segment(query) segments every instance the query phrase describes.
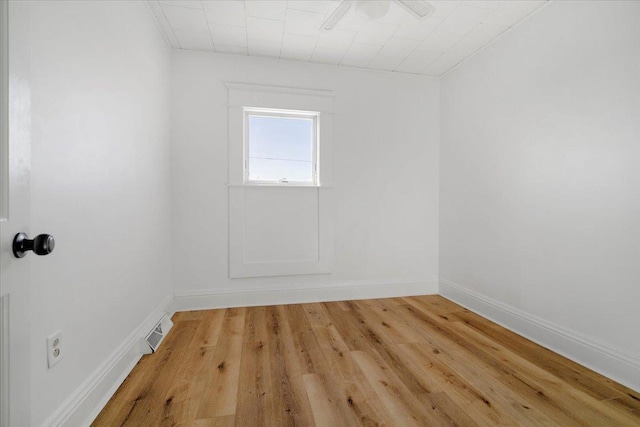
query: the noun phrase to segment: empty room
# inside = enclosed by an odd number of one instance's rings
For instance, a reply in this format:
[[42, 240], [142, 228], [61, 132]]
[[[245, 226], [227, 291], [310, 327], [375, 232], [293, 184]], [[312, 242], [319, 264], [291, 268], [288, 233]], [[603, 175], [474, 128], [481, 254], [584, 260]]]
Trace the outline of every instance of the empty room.
[[495, 0], [0, 0], [0, 427], [223, 426], [640, 426], [640, 1]]

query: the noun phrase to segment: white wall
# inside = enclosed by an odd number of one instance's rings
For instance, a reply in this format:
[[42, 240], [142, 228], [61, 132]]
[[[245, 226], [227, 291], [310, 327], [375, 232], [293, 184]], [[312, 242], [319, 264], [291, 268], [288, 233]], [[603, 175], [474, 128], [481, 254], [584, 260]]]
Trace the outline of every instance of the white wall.
[[[44, 1], [31, 4], [32, 45], [31, 50], [33, 127], [32, 200], [33, 217], [32, 234], [47, 232], [55, 236], [57, 245], [52, 255], [32, 260], [32, 351], [32, 425], [40, 425], [84, 384], [155, 308], [171, 295], [169, 130], [170, 122], [170, 52], [144, 2], [64, 2]], [[51, 370], [47, 370], [45, 338], [57, 330], [62, 330], [64, 359]]]
[[[200, 53], [176, 52], [173, 56], [172, 87], [172, 188], [174, 287], [177, 295], [291, 288], [299, 289], [357, 283], [362, 284], [408, 282], [420, 284], [425, 293], [434, 293], [437, 289], [434, 283], [438, 276], [438, 152], [439, 130], [439, 84], [437, 80], [418, 76], [397, 75], [336, 67], [265, 59]], [[228, 279], [227, 112], [227, 91], [223, 82], [247, 83], [334, 91], [333, 173], [335, 204], [335, 266], [332, 274], [325, 275], [238, 279]], [[368, 289], [360, 289], [359, 295], [367, 295]], [[293, 300], [297, 297], [290, 293], [286, 297]], [[326, 298], [332, 291], [321, 292]]]
[[636, 378], [617, 378], [640, 385], [640, 344], [640, 176], [640, 2], [553, 2], [527, 21], [446, 76], [442, 82], [442, 100], [440, 271], [445, 281], [531, 315], [586, 342], [636, 363]]

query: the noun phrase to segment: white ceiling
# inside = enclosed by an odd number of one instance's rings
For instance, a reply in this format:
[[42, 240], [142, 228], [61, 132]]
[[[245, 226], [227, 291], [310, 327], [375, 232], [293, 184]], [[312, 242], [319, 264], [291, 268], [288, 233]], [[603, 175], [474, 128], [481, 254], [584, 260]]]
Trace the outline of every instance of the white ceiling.
[[195, 50], [323, 63], [432, 76], [441, 76], [541, 6], [547, 0], [509, 1], [428, 1], [436, 10], [424, 20], [417, 19], [398, 3], [392, 0], [388, 14], [374, 22], [358, 15], [352, 7], [332, 31], [319, 30], [322, 24], [341, 2], [329, 0], [148, 0], [151, 9], [169, 43], [176, 49]]

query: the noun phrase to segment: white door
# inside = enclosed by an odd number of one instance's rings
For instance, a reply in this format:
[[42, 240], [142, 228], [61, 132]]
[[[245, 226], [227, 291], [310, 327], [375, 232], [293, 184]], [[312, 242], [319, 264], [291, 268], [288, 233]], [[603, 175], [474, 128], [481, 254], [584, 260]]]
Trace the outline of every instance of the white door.
[[30, 233], [30, 118], [31, 114], [29, 72], [28, 8], [21, 2], [0, 0], [0, 13], [1, 23], [0, 40], [2, 44], [0, 51], [1, 70], [0, 109], [0, 189], [0, 300], [0, 426], [30, 426], [30, 326], [29, 322], [30, 282], [30, 263], [36, 261], [31, 253], [23, 258], [15, 258], [12, 252], [12, 242], [15, 235], [20, 232]]

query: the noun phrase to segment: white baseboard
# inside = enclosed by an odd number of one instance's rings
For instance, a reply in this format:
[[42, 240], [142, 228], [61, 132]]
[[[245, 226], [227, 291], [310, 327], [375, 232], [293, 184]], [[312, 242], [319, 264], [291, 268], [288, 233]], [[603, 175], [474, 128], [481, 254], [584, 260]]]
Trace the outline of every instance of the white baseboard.
[[490, 320], [582, 365], [614, 380], [636, 391], [640, 391], [640, 360], [636, 357], [626, 354], [561, 327], [557, 325], [513, 307], [482, 295], [450, 281], [441, 279], [439, 285], [439, 293], [443, 296]]
[[256, 290], [252, 289], [236, 289], [206, 290], [176, 293], [173, 307], [174, 311], [183, 311], [207, 309], [304, 303], [381, 298], [434, 294], [438, 293], [438, 282], [434, 280], [390, 280], [388, 281], [364, 281], [337, 283], [324, 286]]
[[165, 313], [173, 314], [169, 310], [173, 300], [172, 296], [168, 296], [128, 337], [90, 377], [43, 423], [42, 427], [56, 426], [65, 427], [89, 426], [97, 416], [140, 359], [142, 355], [140, 348], [140, 337], [146, 335]]

